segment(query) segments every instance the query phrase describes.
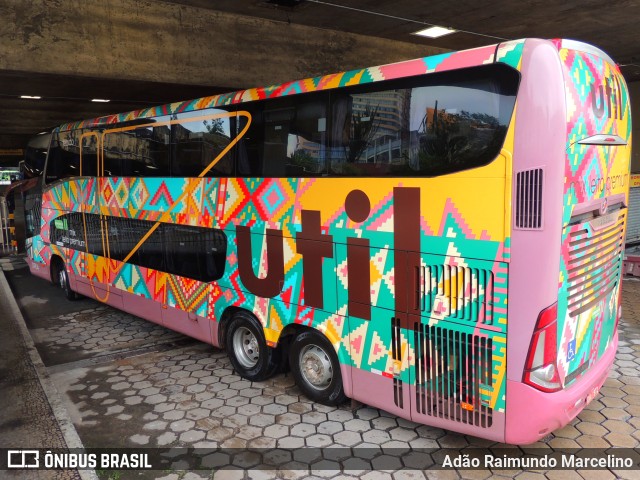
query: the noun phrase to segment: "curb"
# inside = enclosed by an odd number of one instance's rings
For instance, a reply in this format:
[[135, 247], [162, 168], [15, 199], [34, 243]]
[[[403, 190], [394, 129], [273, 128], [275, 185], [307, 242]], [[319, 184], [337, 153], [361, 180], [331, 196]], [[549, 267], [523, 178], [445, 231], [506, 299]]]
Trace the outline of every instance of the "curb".
[[[32, 339], [18, 305], [5, 277], [4, 271], [0, 267], [0, 290], [6, 295], [9, 306], [9, 313], [15, 319], [32, 363], [44, 392], [69, 449], [84, 449], [84, 446], [69, 416], [66, 408], [61, 400], [59, 393], [52, 381]], [[83, 470], [77, 469], [78, 473], [83, 480], [99, 480], [97, 475], [94, 470]]]

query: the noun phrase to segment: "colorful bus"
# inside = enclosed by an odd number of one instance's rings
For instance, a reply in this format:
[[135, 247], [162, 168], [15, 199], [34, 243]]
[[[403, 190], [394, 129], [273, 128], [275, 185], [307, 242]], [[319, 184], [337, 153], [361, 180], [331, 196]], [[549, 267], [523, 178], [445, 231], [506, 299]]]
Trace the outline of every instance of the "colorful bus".
[[620, 311], [621, 271], [628, 198], [631, 126], [628, 90], [616, 64], [598, 48], [574, 41], [529, 39], [237, 92], [62, 125], [52, 132], [40, 197], [29, 202], [30, 232], [27, 247], [31, 273], [60, 285], [68, 298], [82, 294], [227, 350], [233, 368], [246, 380], [264, 380], [288, 364], [302, 393], [316, 401], [335, 406], [348, 397], [414, 421], [516, 445], [533, 442], [571, 421], [598, 392], [614, 360]]

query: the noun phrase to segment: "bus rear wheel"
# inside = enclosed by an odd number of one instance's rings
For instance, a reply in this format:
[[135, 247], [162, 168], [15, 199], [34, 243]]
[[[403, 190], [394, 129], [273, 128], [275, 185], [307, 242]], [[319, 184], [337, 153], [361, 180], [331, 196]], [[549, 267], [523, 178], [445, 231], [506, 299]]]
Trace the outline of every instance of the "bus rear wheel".
[[289, 355], [289, 364], [297, 385], [307, 397], [316, 402], [326, 405], [335, 406], [344, 402], [347, 398], [344, 392], [339, 362], [335, 351], [332, 345], [324, 335], [314, 330], [309, 330], [297, 335], [290, 346]]
[[278, 350], [268, 347], [265, 340], [262, 325], [248, 312], [239, 311], [234, 314], [226, 330], [225, 343], [229, 358], [234, 369], [241, 377], [251, 381], [262, 381], [272, 376], [276, 371], [279, 365], [278, 358]]
[[68, 273], [65, 266], [64, 262], [62, 260], [58, 259], [55, 263], [53, 270], [53, 279], [54, 283], [62, 289], [66, 298], [71, 301], [79, 299], [79, 295], [71, 289], [70, 284]]

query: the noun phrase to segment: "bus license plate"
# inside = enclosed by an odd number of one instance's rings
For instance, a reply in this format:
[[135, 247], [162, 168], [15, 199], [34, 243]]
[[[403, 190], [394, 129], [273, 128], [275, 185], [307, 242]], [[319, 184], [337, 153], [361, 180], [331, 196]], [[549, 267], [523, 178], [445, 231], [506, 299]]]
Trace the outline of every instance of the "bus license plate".
[[586, 400], [586, 404], [588, 404], [598, 395], [600, 387], [599, 386], [595, 386], [592, 391], [587, 395]]

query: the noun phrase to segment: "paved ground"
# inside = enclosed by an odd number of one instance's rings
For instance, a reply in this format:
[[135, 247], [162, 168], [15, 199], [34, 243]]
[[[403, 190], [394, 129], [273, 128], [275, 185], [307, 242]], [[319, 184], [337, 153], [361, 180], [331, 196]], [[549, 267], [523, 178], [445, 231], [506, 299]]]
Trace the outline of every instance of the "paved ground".
[[[22, 447], [67, 449], [68, 446], [60, 426], [56, 420], [52, 407], [43, 388], [35, 365], [30, 355], [29, 346], [24, 340], [15, 316], [11, 314], [12, 306], [4, 295], [0, 295], [0, 332], [0, 410], [0, 448], [17, 448]], [[1, 472], [8, 478], [73, 479], [80, 479], [77, 471], [68, 470], [66, 471], [45, 471], [31, 472], [27, 475], [22, 472]], [[16, 265], [22, 267], [24, 263], [0, 258], [0, 266], [4, 269], [11, 270]], [[0, 278], [0, 282], [4, 282], [4, 278]]]
[[[146, 472], [140, 475], [130, 472], [100, 473], [102, 478], [159, 478], [170, 480], [197, 478], [360, 478], [367, 480], [441, 478], [496, 478], [543, 479], [640, 478], [638, 471], [490, 471], [422, 471], [428, 464], [416, 456], [379, 457], [375, 472], [365, 467], [364, 459], [347, 458], [344, 472], [337, 471], [336, 457], [340, 447], [358, 447], [358, 452], [372, 452], [380, 446], [394, 448], [395, 453], [407, 448], [464, 449], [475, 446], [500, 447], [495, 443], [410, 422], [367, 406], [351, 409], [349, 404], [334, 409], [309, 402], [295, 386], [292, 377], [282, 374], [266, 382], [247, 382], [234, 374], [225, 353], [145, 321], [101, 305], [88, 299], [68, 303], [55, 288], [33, 276], [18, 262], [6, 274], [18, 300], [30, 332], [85, 446], [94, 447], [184, 447], [229, 449], [206, 459], [210, 465], [235, 464], [246, 468], [241, 470], [203, 471], [179, 474], [168, 471]], [[569, 425], [534, 445], [546, 449], [593, 447], [640, 447], [640, 281], [632, 279], [624, 281], [624, 313], [620, 328], [620, 346], [614, 370], [598, 397]], [[307, 447], [334, 447], [332, 458], [326, 449], [311, 449]], [[312, 471], [302, 469], [311, 462]]]

